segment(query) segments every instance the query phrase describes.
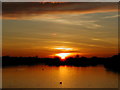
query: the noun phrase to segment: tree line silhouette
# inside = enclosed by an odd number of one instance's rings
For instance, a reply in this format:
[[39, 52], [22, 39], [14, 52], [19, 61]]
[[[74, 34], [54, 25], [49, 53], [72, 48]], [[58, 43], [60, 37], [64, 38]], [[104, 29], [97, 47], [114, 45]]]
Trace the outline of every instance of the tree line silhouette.
[[39, 64], [53, 66], [69, 65], [70, 66], [79, 66], [77, 67], [82, 66], [80, 67], [92, 66], [103, 65], [106, 69], [106, 70], [120, 73], [120, 69], [119, 67], [120, 63], [119, 56], [120, 58], [120, 54], [116, 55], [115, 55], [111, 57], [103, 58], [93, 57], [89, 58], [85, 57], [81, 57], [78, 55], [77, 55], [74, 57], [69, 57], [64, 60], [65, 61], [60, 61], [62, 60], [58, 57], [50, 58], [40, 58], [36, 56], [37, 57], [17, 57], [3, 56], [2, 59], [2, 66], [5, 67], [12, 66], [27, 65], [35, 65]]

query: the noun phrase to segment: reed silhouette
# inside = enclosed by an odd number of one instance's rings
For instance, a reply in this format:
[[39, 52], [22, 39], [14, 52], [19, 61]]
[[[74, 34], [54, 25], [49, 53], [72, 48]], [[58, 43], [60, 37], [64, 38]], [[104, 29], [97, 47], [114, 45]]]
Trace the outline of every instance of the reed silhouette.
[[103, 58], [94, 57], [90, 58], [85, 57], [81, 57], [78, 55], [77, 55], [74, 57], [69, 57], [65, 59], [67, 60], [61, 61], [62, 60], [58, 57], [52, 58], [40, 58], [36, 56], [37, 57], [17, 57], [3, 56], [2, 59], [2, 66], [5, 67], [13, 66], [26, 65], [35, 65], [39, 64], [53, 66], [58, 66], [65, 65], [83, 67], [92, 66], [103, 65], [106, 69], [106, 70], [120, 73], [120, 67], [119, 69], [120, 62], [119, 60], [120, 54], [116, 55], [115, 55], [111, 57]]

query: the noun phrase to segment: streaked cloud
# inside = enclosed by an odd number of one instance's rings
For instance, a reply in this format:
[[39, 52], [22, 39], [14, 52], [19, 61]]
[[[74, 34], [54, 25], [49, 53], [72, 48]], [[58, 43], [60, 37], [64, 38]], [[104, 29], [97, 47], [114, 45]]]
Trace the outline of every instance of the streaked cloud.
[[116, 18], [120, 17], [120, 15], [114, 15], [112, 16], [107, 16], [103, 18]]
[[[38, 18], [38, 17], [31, 20], [36, 21], [40, 21], [38, 20], [42, 21], [51, 22], [67, 25], [71, 25], [75, 26], [73, 25], [78, 26], [84, 27], [90, 29], [94, 29], [104, 27], [101, 25], [96, 23], [98, 22], [95, 20], [84, 20], [80, 19], [82, 20], [79, 20], [75, 19], [77, 20], [71, 19], [62, 18], [62, 15], [61, 18], [59, 18], [56, 16], [54, 16], [58, 18], [54, 19], [56, 18]], [[71, 18], [72, 18], [72, 17], [71, 16]]]
[[97, 38], [92, 38], [92, 40], [97, 41], [101, 41], [101, 39]]

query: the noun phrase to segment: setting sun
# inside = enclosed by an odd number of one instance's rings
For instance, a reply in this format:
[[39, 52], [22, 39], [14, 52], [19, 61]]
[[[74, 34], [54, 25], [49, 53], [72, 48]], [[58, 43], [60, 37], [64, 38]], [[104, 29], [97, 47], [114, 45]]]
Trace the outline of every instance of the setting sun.
[[60, 54], [56, 54], [54, 55], [58, 56], [63, 60], [70, 55], [72, 54], [70, 53], [58, 53]]

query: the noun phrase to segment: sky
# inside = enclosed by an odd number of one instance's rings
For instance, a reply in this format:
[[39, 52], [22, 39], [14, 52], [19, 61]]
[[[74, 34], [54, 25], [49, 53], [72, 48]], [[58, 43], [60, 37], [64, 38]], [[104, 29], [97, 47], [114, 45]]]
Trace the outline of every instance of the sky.
[[[100, 57], [108, 57], [113, 55], [118, 54], [118, 5], [117, 3], [109, 2], [93, 2], [89, 3], [77, 2], [65, 2], [67, 3], [59, 2], [60, 3], [54, 2], [50, 3], [32, 2], [24, 2], [26, 3], [20, 2], [5, 2], [2, 4], [3, 10], [2, 22], [3, 26], [3, 49], [2, 53], [4, 57], [5, 55], [14, 56], [29, 56], [50, 57], [64, 55], [68, 56], [69, 55], [76, 55], [78, 54], [82, 56], [89, 57], [97, 56]], [[65, 53], [67, 54], [62, 54]]]

